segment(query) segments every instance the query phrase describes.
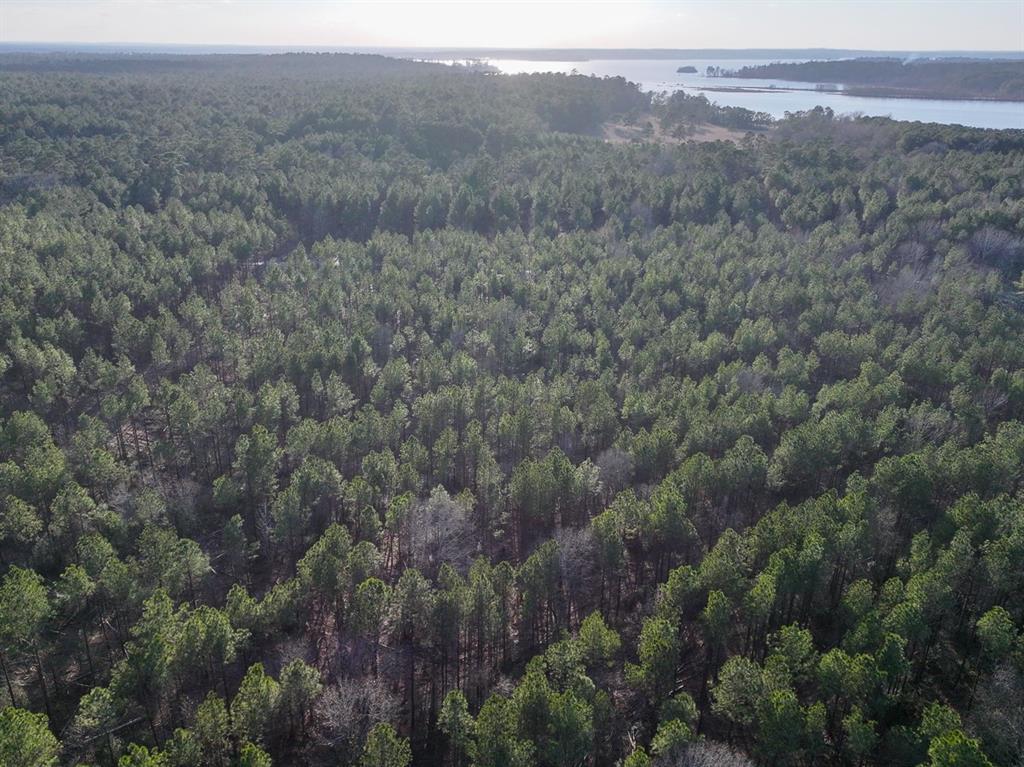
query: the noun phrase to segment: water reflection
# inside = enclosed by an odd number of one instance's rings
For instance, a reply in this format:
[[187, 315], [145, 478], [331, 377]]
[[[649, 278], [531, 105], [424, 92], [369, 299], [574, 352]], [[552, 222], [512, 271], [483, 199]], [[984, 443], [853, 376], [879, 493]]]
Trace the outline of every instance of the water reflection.
[[[744, 66], [764, 64], [765, 60], [734, 59], [696, 60], [599, 60], [575, 61], [533, 61], [509, 59], [487, 59], [486, 63], [503, 73], [573, 72], [598, 76], [621, 76], [636, 83], [649, 92], [684, 90], [695, 93], [703, 93], [711, 100], [723, 105], [744, 107], [780, 118], [787, 112], [810, 110], [816, 106], [830, 107], [838, 114], [858, 113], [873, 116], [889, 116], [899, 120], [931, 122], [989, 128], [1024, 128], [1024, 103], [1012, 102], [890, 98], [855, 96], [818, 91], [813, 83], [772, 80], [711, 77], [707, 67], [718, 67], [724, 70], [736, 70]], [[693, 66], [698, 72], [686, 74], [675, 71], [682, 66]], [[806, 59], [781, 59], [785, 62], [798, 62]]]

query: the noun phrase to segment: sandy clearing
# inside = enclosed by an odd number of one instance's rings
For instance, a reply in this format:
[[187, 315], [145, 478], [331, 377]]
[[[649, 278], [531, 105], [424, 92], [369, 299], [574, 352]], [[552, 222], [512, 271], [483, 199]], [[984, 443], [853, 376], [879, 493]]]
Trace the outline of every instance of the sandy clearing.
[[625, 143], [649, 141], [666, 144], [682, 144], [690, 141], [700, 143], [718, 141], [740, 142], [747, 132], [708, 124], [693, 125], [685, 134], [675, 135], [662, 129], [658, 121], [650, 116], [635, 124], [629, 125], [619, 122], [607, 122], [602, 127], [603, 139], [611, 143]]

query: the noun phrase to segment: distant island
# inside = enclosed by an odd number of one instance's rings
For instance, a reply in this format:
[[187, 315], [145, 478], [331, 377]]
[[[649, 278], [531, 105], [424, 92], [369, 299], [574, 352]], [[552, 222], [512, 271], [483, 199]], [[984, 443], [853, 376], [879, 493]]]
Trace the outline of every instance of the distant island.
[[698, 72], [696, 67], [689, 65], [684, 66], [677, 67], [676, 73], [682, 73], [693, 74]]
[[927, 58], [906, 60], [899, 58], [860, 58], [851, 60], [829, 61], [818, 60], [800, 63], [775, 63], [745, 67], [730, 71], [717, 70], [714, 74], [721, 77], [784, 80], [814, 83], [841, 83], [843, 92], [849, 95], [912, 98], [1024, 101], [1024, 60], [994, 60]]

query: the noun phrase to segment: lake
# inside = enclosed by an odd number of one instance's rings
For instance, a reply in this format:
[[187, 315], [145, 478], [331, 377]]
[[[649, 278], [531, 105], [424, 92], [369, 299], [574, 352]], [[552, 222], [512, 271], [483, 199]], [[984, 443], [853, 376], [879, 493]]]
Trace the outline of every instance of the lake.
[[[838, 114], [860, 114], [872, 116], [888, 116], [900, 120], [930, 122], [988, 128], [1024, 128], [1024, 103], [1009, 102], [865, 97], [814, 91], [815, 84], [772, 80], [708, 77], [705, 72], [709, 65], [728, 70], [767, 63], [766, 59], [674, 59], [670, 60], [598, 59], [579, 61], [537, 61], [489, 58], [485, 61], [505, 74], [548, 72], [568, 73], [575, 70], [581, 74], [600, 76], [622, 76], [651, 92], [673, 91], [683, 89], [691, 93], [704, 93], [709, 99], [722, 105], [735, 106], [768, 113], [777, 118], [783, 117], [786, 112], [805, 111], [817, 106], [830, 107]], [[697, 69], [697, 74], [677, 74], [676, 68], [690, 65]], [[737, 91], [720, 91], [716, 88], [754, 88], [759, 90]], [[807, 59], [780, 60], [798, 62]]]

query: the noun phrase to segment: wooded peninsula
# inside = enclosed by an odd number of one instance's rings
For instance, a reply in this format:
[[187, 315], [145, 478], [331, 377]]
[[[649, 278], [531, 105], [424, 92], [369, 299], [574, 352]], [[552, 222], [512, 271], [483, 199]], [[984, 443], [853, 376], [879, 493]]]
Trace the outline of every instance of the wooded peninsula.
[[856, 58], [845, 60], [813, 61], [798, 63], [774, 63], [740, 68], [722, 76], [756, 79], [774, 79], [823, 84], [841, 84], [845, 93], [856, 96], [929, 98], [934, 99], [982, 99], [1024, 102], [1024, 58], [983, 60], [912, 58]]

